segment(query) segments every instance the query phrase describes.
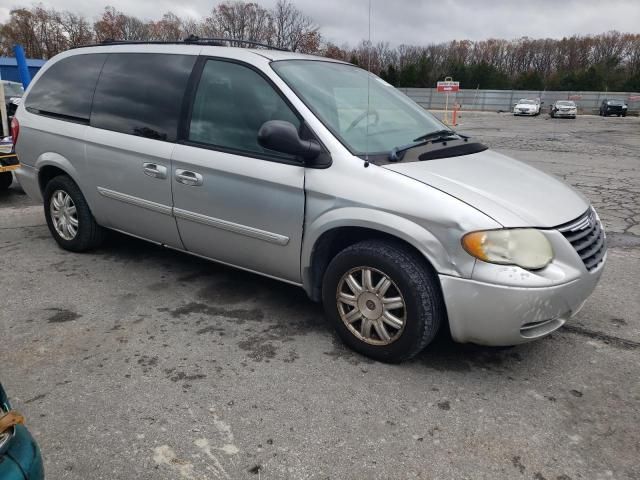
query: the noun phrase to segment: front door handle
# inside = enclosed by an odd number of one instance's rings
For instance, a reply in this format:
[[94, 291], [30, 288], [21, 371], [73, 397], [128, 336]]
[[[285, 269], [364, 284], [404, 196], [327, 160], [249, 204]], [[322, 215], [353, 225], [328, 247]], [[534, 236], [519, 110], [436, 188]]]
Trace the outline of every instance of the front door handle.
[[167, 167], [155, 163], [145, 162], [143, 165], [143, 172], [147, 175], [155, 178], [162, 179], [167, 178]]
[[186, 185], [193, 186], [199, 186], [203, 184], [203, 178], [201, 174], [194, 172], [180, 169], [176, 169], [175, 173], [175, 177], [178, 182]]

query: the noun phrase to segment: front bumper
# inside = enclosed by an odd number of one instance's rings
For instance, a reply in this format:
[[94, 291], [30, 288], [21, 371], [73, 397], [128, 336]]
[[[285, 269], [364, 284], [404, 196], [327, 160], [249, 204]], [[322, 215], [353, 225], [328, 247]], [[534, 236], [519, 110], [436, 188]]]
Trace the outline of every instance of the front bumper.
[[492, 346], [506, 346], [520, 344], [543, 337], [559, 328], [580, 310], [588, 297], [593, 292], [602, 273], [606, 259], [592, 272], [585, 271], [577, 278], [563, 284], [541, 287], [524, 287], [508, 286], [481, 281], [441, 275], [440, 279], [453, 339], [461, 343], [473, 343]]
[[554, 112], [554, 116], [559, 117], [564, 117], [575, 118], [576, 116], [576, 112], [565, 111], [561, 111], [557, 110], [559, 111]]

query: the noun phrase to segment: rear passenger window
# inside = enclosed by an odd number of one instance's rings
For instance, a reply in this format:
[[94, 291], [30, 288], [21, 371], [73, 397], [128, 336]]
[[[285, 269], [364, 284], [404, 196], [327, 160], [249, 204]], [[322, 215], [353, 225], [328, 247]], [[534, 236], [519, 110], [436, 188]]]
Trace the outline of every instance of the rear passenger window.
[[111, 54], [105, 63], [95, 92], [90, 124], [94, 127], [160, 140], [172, 142], [176, 141], [182, 103], [187, 83], [197, 56], [166, 54], [121, 53], [123, 54]]
[[262, 148], [257, 141], [258, 132], [263, 123], [270, 120], [283, 120], [293, 123], [298, 130], [301, 122], [282, 98], [260, 74], [250, 68], [229, 61], [207, 60], [200, 79], [194, 101], [188, 137], [191, 141], [241, 152], [252, 153], [278, 158], [292, 159], [294, 157]]
[[107, 57], [107, 54], [81, 54], [62, 59], [50, 66], [34, 84], [26, 98], [25, 107], [32, 113], [55, 116], [59, 118], [88, 124], [90, 115], [92, 98], [101, 69]]

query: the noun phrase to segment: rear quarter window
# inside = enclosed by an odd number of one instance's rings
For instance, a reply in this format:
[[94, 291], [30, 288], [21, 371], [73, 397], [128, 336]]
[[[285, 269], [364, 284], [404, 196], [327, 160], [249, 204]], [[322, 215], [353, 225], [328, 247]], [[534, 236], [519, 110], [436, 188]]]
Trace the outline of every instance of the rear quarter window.
[[34, 84], [28, 94], [25, 103], [27, 110], [33, 113], [57, 117], [65, 120], [89, 123], [92, 99], [98, 78], [108, 54], [81, 54], [64, 58], [51, 65]]
[[93, 127], [165, 141], [176, 141], [182, 103], [189, 77], [197, 57], [184, 55], [145, 53], [112, 53], [105, 63], [95, 92], [90, 124]]

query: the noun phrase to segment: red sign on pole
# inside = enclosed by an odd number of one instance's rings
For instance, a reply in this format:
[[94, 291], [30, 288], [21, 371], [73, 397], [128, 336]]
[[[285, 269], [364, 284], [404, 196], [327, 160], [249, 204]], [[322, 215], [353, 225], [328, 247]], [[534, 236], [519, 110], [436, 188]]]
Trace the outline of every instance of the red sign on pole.
[[437, 81], [437, 92], [441, 93], [445, 93], [458, 92], [459, 90], [459, 81], [446, 80], [444, 81]]

